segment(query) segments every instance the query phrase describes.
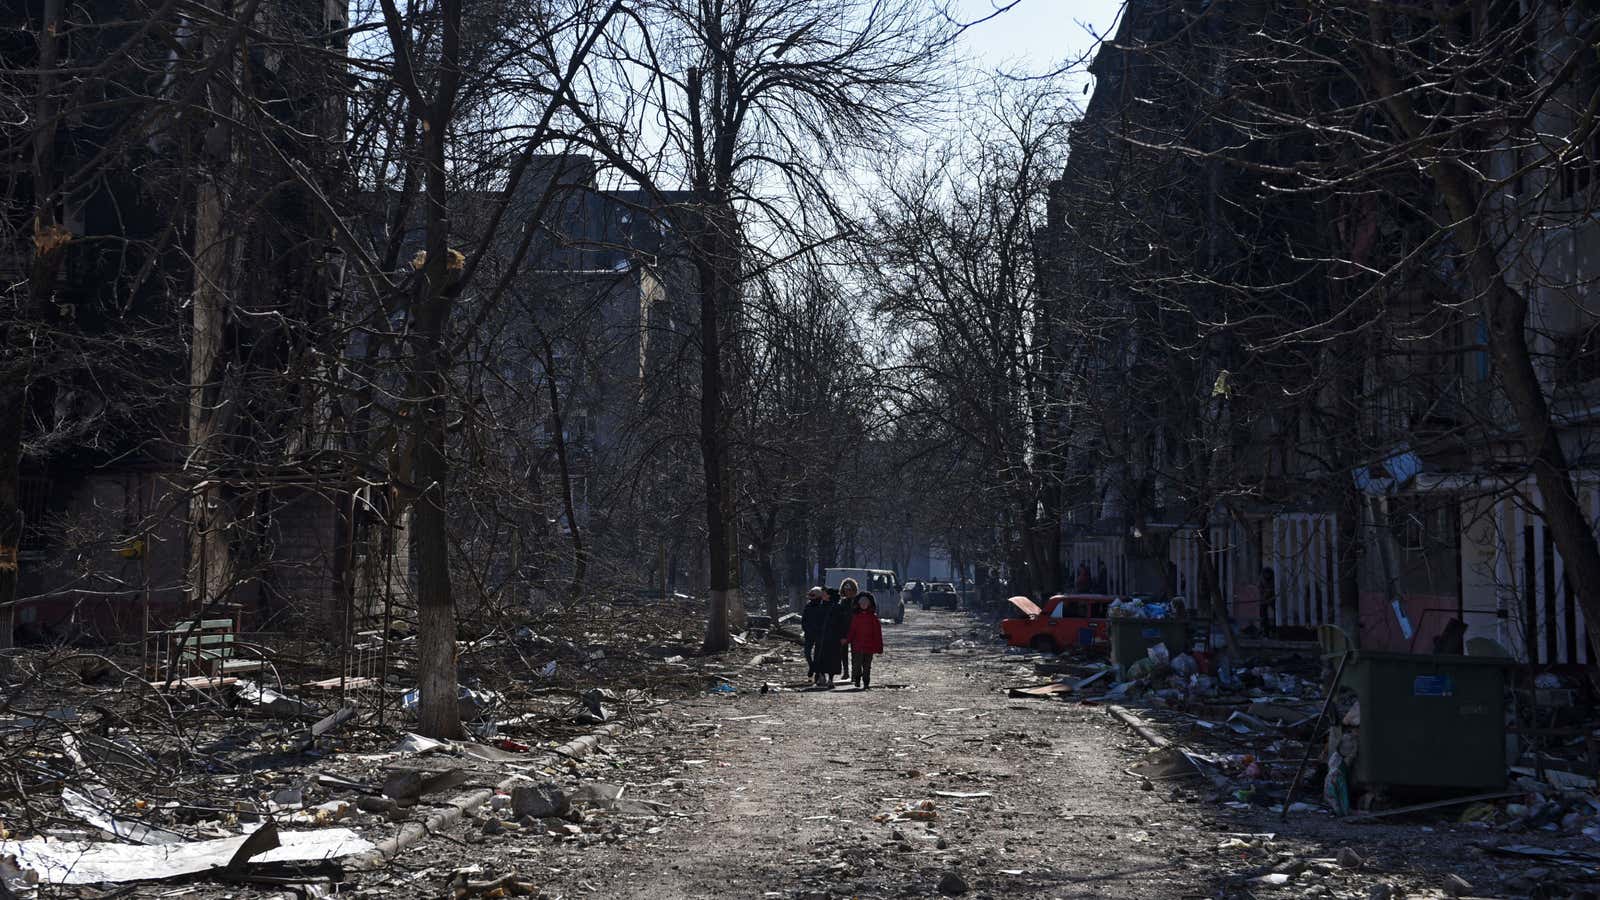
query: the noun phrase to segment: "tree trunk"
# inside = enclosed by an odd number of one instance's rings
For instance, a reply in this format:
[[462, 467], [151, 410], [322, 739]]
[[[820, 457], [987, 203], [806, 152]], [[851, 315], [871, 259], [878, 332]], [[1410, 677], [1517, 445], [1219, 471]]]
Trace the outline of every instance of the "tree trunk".
[[733, 477], [726, 431], [728, 426], [725, 410], [724, 315], [731, 311], [734, 290], [729, 269], [738, 263], [727, 256], [732, 252], [726, 233], [730, 212], [721, 198], [717, 198], [699, 211], [700, 225], [697, 248], [700, 295], [699, 335], [701, 347], [700, 441], [703, 467], [710, 597], [704, 648], [708, 653], [725, 650], [730, 646], [729, 629], [743, 614], [739, 593], [737, 538], [734, 523]]
[[579, 522], [576, 515], [573, 487], [559, 391], [554, 370], [554, 358], [553, 349], [547, 340], [545, 344], [545, 361], [548, 395], [551, 405], [551, 414], [558, 469], [561, 480], [563, 509], [568, 524], [574, 555], [573, 573], [569, 592], [574, 601], [582, 595], [587, 571], [587, 552]]
[[[197, 191], [194, 264], [195, 277], [191, 311], [188, 432], [189, 452], [186, 467], [194, 481], [189, 500], [188, 578], [190, 599], [188, 615], [195, 616], [227, 594], [233, 568], [229, 542], [230, 523], [223, 479], [225, 422], [232, 407], [224, 387], [225, 326], [229, 296], [233, 239], [221, 178], [226, 177], [228, 162], [217, 161], [219, 170], [202, 179]], [[226, 110], [214, 109], [218, 128], [225, 128]]]
[[419, 111], [424, 119], [423, 158], [426, 174], [426, 256], [411, 316], [414, 339], [411, 389], [413, 454], [412, 477], [417, 493], [413, 515], [413, 537], [417, 568], [419, 732], [434, 738], [453, 739], [461, 735], [455, 648], [457, 628], [448, 554], [448, 460], [446, 454], [449, 355], [447, 330], [454, 299], [452, 284], [460, 269], [450, 247], [449, 191], [445, 144], [454, 113], [460, 74], [461, 0], [440, 0], [442, 24], [437, 95]]
[[456, 623], [448, 551], [448, 467], [446, 451], [447, 382], [444, 357], [444, 329], [449, 303], [442, 295], [440, 280], [445, 277], [444, 252], [434, 253], [443, 240], [443, 234], [437, 243], [430, 237], [430, 260], [426, 267], [430, 282], [414, 319], [416, 337], [412, 388], [414, 401], [412, 478], [419, 494], [414, 502], [412, 530], [417, 576], [418, 628], [419, 732], [434, 738], [453, 739], [460, 736], [456, 659]]
[[782, 613], [780, 606], [780, 590], [771, 551], [767, 545], [758, 545], [757, 567], [762, 579], [766, 594], [768, 615], [775, 621]]

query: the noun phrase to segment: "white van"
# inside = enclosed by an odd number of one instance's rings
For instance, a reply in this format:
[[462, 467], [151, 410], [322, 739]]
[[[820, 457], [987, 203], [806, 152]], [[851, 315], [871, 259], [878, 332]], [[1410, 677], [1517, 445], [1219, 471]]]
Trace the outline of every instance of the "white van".
[[826, 568], [825, 573], [825, 586], [837, 590], [845, 578], [854, 578], [860, 590], [872, 594], [876, 603], [880, 619], [889, 619], [898, 624], [903, 624], [905, 616], [905, 607], [900, 595], [900, 581], [894, 571], [862, 568]]

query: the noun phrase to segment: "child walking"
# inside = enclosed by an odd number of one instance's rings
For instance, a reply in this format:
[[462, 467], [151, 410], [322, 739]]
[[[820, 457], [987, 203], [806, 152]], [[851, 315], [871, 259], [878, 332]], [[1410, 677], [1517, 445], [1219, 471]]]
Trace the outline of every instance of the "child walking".
[[845, 641], [851, 650], [852, 683], [863, 690], [870, 689], [872, 658], [884, 651], [882, 629], [875, 601], [870, 593], [862, 593], [856, 599], [856, 609], [849, 626]]

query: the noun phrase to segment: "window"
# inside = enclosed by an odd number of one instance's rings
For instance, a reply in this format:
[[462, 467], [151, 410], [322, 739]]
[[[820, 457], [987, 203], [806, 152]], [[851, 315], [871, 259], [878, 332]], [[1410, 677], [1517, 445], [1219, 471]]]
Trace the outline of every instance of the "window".
[[1397, 537], [1403, 550], [1410, 551], [1422, 551], [1425, 546], [1425, 527], [1423, 521], [1417, 514], [1406, 513], [1401, 516], [1400, 526]]

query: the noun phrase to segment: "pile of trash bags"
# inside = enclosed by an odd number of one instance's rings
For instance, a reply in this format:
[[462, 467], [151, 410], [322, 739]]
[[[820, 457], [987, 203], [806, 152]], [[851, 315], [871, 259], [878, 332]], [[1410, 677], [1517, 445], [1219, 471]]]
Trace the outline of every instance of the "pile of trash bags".
[[1113, 600], [1108, 609], [1108, 616], [1116, 618], [1165, 619], [1174, 617], [1174, 606], [1181, 603], [1181, 598], [1176, 598], [1174, 603], [1163, 602], [1139, 598]]

